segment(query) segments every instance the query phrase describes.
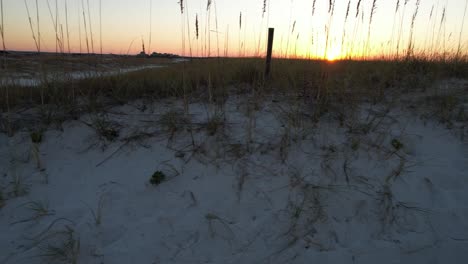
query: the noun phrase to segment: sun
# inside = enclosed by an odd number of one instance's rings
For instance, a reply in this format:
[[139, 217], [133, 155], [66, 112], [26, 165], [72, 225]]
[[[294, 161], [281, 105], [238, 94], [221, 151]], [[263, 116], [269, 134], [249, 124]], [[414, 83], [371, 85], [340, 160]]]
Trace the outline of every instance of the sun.
[[340, 58], [341, 56], [341, 51], [338, 47], [334, 46], [335, 47], [330, 47], [332, 48], [328, 50], [326, 56], [326, 60], [332, 62]]
[[336, 57], [332, 54], [328, 54], [326, 59], [328, 60], [326, 61], [332, 62], [336, 60]]

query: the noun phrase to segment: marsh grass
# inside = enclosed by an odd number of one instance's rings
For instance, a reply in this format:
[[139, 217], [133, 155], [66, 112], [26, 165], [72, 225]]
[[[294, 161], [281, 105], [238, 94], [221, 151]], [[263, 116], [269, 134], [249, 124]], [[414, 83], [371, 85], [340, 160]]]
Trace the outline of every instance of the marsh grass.
[[[222, 68], [216, 59], [198, 59], [186, 64], [174, 64], [164, 68], [143, 70], [122, 75], [94, 77], [73, 81], [73, 89], [69, 89], [69, 81], [52, 80], [37, 87], [19, 87], [8, 83], [0, 92], [0, 109], [5, 112], [12, 109], [29, 108], [41, 105], [46, 118], [41, 119], [50, 123], [91, 111], [96, 111], [106, 105], [120, 105], [135, 99], [147, 98], [153, 100], [171, 97], [184, 98], [185, 103], [203, 98], [210, 102], [221, 102], [226, 100], [229, 90], [236, 88], [238, 94], [254, 90], [259, 94], [270, 92], [295, 93], [305, 100], [318, 106], [317, 113], [324, 113], [330, 110], [330, 106], [350, 102], [350, 98], [371, 100], [375, 102], [381, 100], [382, 96], [391, 91], [411, 92], [427, 88], [436, 81], [451, 78], [463, 78], [468, 68], [467, 60], [454, 60], [443, 62], [436, 60], [425, 60], [414, 57], [407, 60], [390, 62], [386, 61], [344, 61], [332, 63], [320, 61], [291, 60], [275, 59], [271, 80], [263, 80], [263, 61], [259, 59], [224, 59]], [[11, 123], [22, 121], [20, 119], [12, 118]], [[185, 71], [183, 81], [180, 77], [181, 71]], [[44, 60], [44, 66], [49, 64]]]

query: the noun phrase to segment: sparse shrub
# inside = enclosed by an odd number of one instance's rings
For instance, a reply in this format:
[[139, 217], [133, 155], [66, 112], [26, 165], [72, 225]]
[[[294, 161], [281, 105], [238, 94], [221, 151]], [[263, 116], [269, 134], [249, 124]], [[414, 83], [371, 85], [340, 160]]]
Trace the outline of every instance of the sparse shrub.
[[159, 185], [166, 180], [166, 174], [161, 171], [156, 171], [152, 176], [150, 180], [150, 182], [151, 184], [156, 186]]

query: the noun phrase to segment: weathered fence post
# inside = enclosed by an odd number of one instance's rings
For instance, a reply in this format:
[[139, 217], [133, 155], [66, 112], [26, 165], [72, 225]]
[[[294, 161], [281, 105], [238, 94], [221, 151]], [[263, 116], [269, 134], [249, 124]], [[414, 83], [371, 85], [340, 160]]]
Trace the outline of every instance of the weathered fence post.
[[271, 66], [272, 51], [273, 47], [274, 32], [274, 28], [269, 28], [268, 35], [268, 45], [267, 50], [266, 65], [265, 74], [265, 78], [267, 78], [270, 76]]

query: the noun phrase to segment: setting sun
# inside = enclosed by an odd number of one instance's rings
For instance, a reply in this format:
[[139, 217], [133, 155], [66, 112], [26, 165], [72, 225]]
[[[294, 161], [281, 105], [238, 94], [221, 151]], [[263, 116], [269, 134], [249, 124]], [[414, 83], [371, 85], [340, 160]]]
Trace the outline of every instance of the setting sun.
[[333, 54], [328, 54], [326, 58], [327, 60], [331, 62], [336, 60], [337, 58], [338, 57]]
[[341, 58], [341, 50], [337, 47], [339, 46], [332, 46], [330, 50], [327, 50], [326, 54], [325, 56], [326, 60], [330, 61], [334, 61]]

